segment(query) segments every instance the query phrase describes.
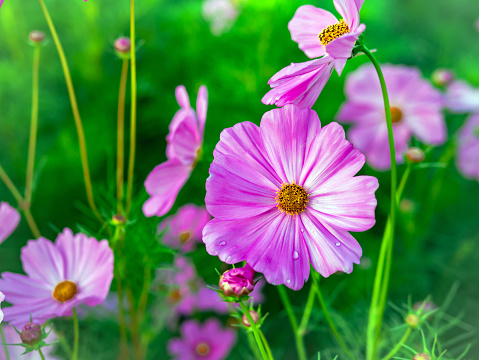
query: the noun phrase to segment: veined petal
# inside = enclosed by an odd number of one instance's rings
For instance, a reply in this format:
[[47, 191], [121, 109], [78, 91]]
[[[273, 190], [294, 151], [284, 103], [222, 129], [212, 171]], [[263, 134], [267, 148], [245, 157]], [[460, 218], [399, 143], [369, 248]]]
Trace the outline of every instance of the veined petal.
[[7, 301], [16, 304], [28, 304], [37, 299], [52, 297], [52, 291], [55, 289], [50, 284], [46, 283], [41, 280], [32, 278], [21, 274], [7, 272], [3, 272], [0, 281], [0, 285]]
[[203, 138], [205, 122], [206, 121], [208, 104], [208, 92], [206, 86], [201, 86], [198, 92], [197, 99], [197, 103], [196, 108], [199, 125], [200, 138], [202, 139]]
[[336, 9], [340, 14], [347, 24], [351, 32], [355, 32], [355, 31], [359, 24], [359, 9], [356, 3], [359, 0], [333, 0], [334, 5]]
[[0, 202], [0, 243], [2, 243], [15, 229], [20, 221], [20, 215], [18, 211], [5, 202]]
[[[345, 60], [349, 59], [352, 55], [352, 50], [359, 36], [366, 28], [364, 24], [360, 24], [358, 28], [355, 32], [348, 33], [341, 36], [335, 39], [326, 45], [326, 50], [329, 56], [336, 60], [335, 63], [335, 68], [340, 76], [346, 62]], [[336, 61], [341, 60], [343, 61]]]
[[185, 164], [193, 164], [197, 157], [197, 153], [202, 141], [202, 134], [199, 133], [198, 122], [195, 112], [191, 109], [186, 110], [179, 110], [170, 125], [170, 131], [167, 137], [167, 155], [168, 159], [178, 158], [180, 160]]
[[300, 49], [304, 51], [309, 58], [314, 58], [322, 56], [326, 54], [324, 48], [321, 44], [318, 37], [322, 30], [329, 26], [338, 22], [338, 21], [334, 15], [327, 11], [310, 5], [305, 5], [298, 8], [292, 20], [289, 22], [288, 27], [291, 33], [292, 40], [298, 43]]

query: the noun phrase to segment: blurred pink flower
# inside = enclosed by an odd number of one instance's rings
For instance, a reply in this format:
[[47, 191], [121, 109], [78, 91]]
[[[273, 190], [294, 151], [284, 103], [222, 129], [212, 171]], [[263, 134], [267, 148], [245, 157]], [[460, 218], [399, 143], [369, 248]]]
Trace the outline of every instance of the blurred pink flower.
[[208, 360], [221, 360], [226, 359], [236, 341], [236, 334], [234, 330], [222, 327], [220, 322], [216, 319], [208, 319], [203, 325], [195, 320], [187, 320], [181, 326], [181, 338], [173, 338], [168, 344], [168, 350], [175, 360], [193, 360], [197, 359]]
[[473, 178], [479, 181], [479, 113], [470, 116], [460, 131], [458, 144], [459, 148], [457, 155], [457, 166], [463, 175], [468, 178]]
[[0, 205], [0, 244], [7, 238], [8, 238], [18, 225], [20, 220], [20, 215], [17, 210], [12, 207], [6, 202], [1, 202]]
[[262, 118], [260, 127], [248, 122], [240, 123], [223, 131], [214, 153], [214, 160], [210, 167], [210, 175], [206, 183], [206, 206], [210, 214], [215, 217], [203, 229], [203, 240], [209, 253], [230, 264], [246, 261], [255, 271], [263, 273], [267, 282], [275, 285], [284, 284], [294, 290], [300, 289], [309, 276], [310, 264], [325, 277], [337, 271], [352, 272], [352, 263], [359, 263], [362, 249], [348, 231], [364, 231], [374, 226], [376, 201], [374, 193], [378, 186], [377, 178], [367, 176], [354, 176], [364, 164], [365, 157], [346, 140], [341, 126], [334, 122], [322, 128], [317, 114], [309, 109], [301, 109], [294, 105], [287, 105], [282, 108], [269, 111]]
[[206, 21], [210, 23], [210, 28], [212, 33], [216, 36], [218, 36], [225, 32], [229, 30], [236, 20], [238, 16], [238, 11], [234, 5], [231, 0], [205, 0], [202, 5], [202, 11], [203, 17]]
[[334, 6], [343, 19], [338, 20], [334, 15], [327, 11], [310, 5], [305, 5], [298, 8], [293, 18], [288, 25], [293, 40], [298, 43], [300, 49], [304, 51], [309, 58], [315, 58], [328, 54], [334, 61], [334, 66], [338, 73], [340, 75], [348, 58], [352, 56], [352, 50], [360, 34], [365, 30], [366, 26], [360, 23], [359, 12], [363, 4], [364, 0], [333, 0]]
[[[440, 92], [432, 87], [427, 81], [422, 78], [419, 70], [412, 67], [393, 65], [384, 65], [382, 68], [386, 83], [390, 102], [396, 153], [396, 159], [398, 163], [404, 162], [404, 155], [408, 148], [408, 143], [413, 135], [425, 143], [429, 144], [438, 145], [444, 142], [447, 136], [447, 130], [442, 112], [443, 98]], [[376, 169], [383, 170], [390, 168], [390, 159], [387, 127], [381, 90], [374, 67], [366, 63], [348, 76], [346, 83], [346, 101], [342, 106], [336, 118], [342, 122], [351, 122], [352, 124], [347, 136], [353, 144], [366, 155], [368, 163]]]
[[196, 244], [201, 241], [202, 231], [207, 222], [211, 219], [211, 217], [205, 208], [191, 204], [186, 204], [178, 209], [176, 214], [168, 217], [161, 222], [158, 227], [158, 232], [163, 234], [164, 243], [175, 249], [181, 249], [182, 252], [187, 252], [192, 251], [196, 248]]
[[4, 314], [2, 310], [1, 309], [1, 303], [5, 300], [5, 296], [1, 291], [0, 294], [0, 323], [2, 322], [4, 318]]
[[197, 113], [191, 108], [188, 95], [183, 85], [176, 88], [176, 97], [180, 108], [174, 116], [169, 126], [169, 133], [166, 139], [168, 143], [166, 152], [168, 160], [154, 168], [145, 181], [145, 186], [146, 190], [151, 197], [143, 204], [143, 212], [146, 216], [150, 217], [154, 215], [159, 216], [165, 215], [171, 208], [174, 203], [179, 192], [188, 179], [195, 165], [202, 148], [205, 122], [206, 118], [208, 96], [206, 86], [201, 86], [198, 93], [197, 102]]
[[72, 315], [72, 309], [84, 303], [90, 306], [95, 306], [103, 302], [107, 296], [113, 276], [113, 253], [108, 244], [107, 240], [98, 241], [81, 233], [74, 235], [70, 229], [65, 229], [57, 238], [55, 244], [44, 238], [29, 241], [22, 250], [21, 259], [26, 276], [8, 272], [3, 272], [0, 281], [0, 287], [8, 300], [13, 306], [4, 309], [6, 320], [17, 327], [21, 327], [30, 321], [30, 313], [35, 323], [41, 323], [52, 317]]
[[452, 111], [458, 113], [475, 112], [479, 112], [479, 88], [474, 88], [469, 84], [461, 80], [457, 80], [450, 84], [447, 90], [446, 99], [446, 106]]
[[448, 85], [454, 80], [455, 76], [453, 71], [449, 69], [437, 68], [432, 74], [431, 78], [433, 83], [437, 86], [444, 87]]

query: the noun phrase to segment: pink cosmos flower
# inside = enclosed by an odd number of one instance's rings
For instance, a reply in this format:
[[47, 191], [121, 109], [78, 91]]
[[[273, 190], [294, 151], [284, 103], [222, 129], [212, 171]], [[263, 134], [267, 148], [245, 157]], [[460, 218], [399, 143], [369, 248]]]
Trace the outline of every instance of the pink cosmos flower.
[[468, 118], [465, 124], [460, 131], [459, 140], [458, 142], [459, 148], [456, 161], [459, 169], [464, 176], [468, 178], [476, 178], [479, 182], [479, 113], [476, 113]]
[[[382, 68], [386, 83], [390, 102], [396, 152], [398, 164], [404, 162], [404, 155], [408, 148], [408, 143], [413, 135], [427, 144], [439, 145], [445, 141], [447, 136], [447, 131], [443, 114], [442, 115], [443, 98], [440, 92], [432, 87], [427, 81], [422, 78], [419, 70], [412, 67], [393, 65], [384, 65]], [[366, 155], [367, 160], [372, 167], [381, 170], [390, 169], [390, 159], [387, 127], [381, 90], [374, 67], [366, 63], [347, 77], [346, 84], [346, 103], [343, 104], [337, 117], [339, 121], [353, 123], [348, 133], [348, 137], [354, 145]]]
[[8, 272], [4, 272], [0, 281], [0, 288], [5, 294], [8, 300], [14, 306], [3, 309], [8, 321], [17, 327], [21, 327], [30, 320], [30, 313], [35, 323], [42, 323], [49, 318], [59, 316], [72, 316], [72, 309], [83, 303], [94, 307], [103, 302], [107, 296], [113, 276], [113, 253], [108, 244], [107, 240], [98, 241], [81, 233], [74, 235], [70, 229], [65, 229], [57, 238], [55, 244], [44, 238], [29, 241], [26, 247], [22, 249], [21, 258], [26, 276]]
[[448, 87], [446, 97], [446, 106], [452, 111], [458, 113], [474, 112], [479, 112], [479, 88], [474, 88], [469, 84], [461, 80], [455, 81]]
[[[41, 356], [39, 355], [38, 351], [34, 351], [23, 355], [25, 348], [20, 346], [12, 345], [7, 345], [9, 355], [11, 360], [41, 360]], [[17, 344], [21, 342], [20, 337], [17, 333], [12, 326], [4, 324], [3, 328], [5, 336], [5, 344]], [[46, 360], [60, 360], [60, 358], [52, 355], [53, 350], [55, 345], [50, 346], [42, 347], [42, 352]], [[54, 331], [51, 331], [48, 337], [44, 340], [47, 344], [51, 344], [57, 341], [57, 337]], [[0, 360], [6, 360], [5, 352], [3, 350], [3, 345], [0, 354]], [[46, 332], [50, 331], [47, 326]]]
[[181, 332], [182, 338], [176, 338], [171, 340], [168, 344], [168, 350], [175, 360], [221, 360], [226, 359], [236, 341], [236, 333], [231, 329], [227, 329], [222, 327], [220, 322], [216, 319], [208, 319], [203, 325], [195, 320], [189, 320], [184, 322], [181, 327]]
[[167, 161], [155, 167], [148, 176], [145, 182], [145, 186], [146, 190], [151, 197], [143, 204], [143, 213], [148, 217], [155, 216], [164, 216], [171, 208], [179, 192], [188, 179], [196, 163], [202, 147], [207, 108], [207, 100], [208, 94], [205, 86], [201, 86], [198, 93], [197, 102], [197, 110], [196, 112], [191, 108], [188, 95], [183, 85], [176, 88], [176, 97], [180, 108], [171, 121], [167, 138]]
[[1, 202], [0, 205], [0, 244], [8, 237], [9, 237], [18, 225], [20, 220], [20, 215], [17, 210], [12, 207], [6, 202]]
[[310, 5], [305, 5], [298, 8], [293, 18], [288, 25], [293, 41], [297, 42], [300, 49], [304, 51], [309, 58], [314, 58], [323, 56], [327, 54], [334, 60], [334, 66], [340, 76], [348, 58], [352, 56], [352, 50], [360, 34], [365, 30], [366, 26], [360, 23], [359, 12], [363, 4], [364, 0], [332, 0], [336, 9], [342, 17], [339, 21], [334, 15], [327, 11]]
[[352, 272], [352, 263], [359, 263], [362, 249], [348, 231], [365, 231], [375, 224], [374, 212], [376, 205], [375, 192], [378, 186], [377, 178], [367, 176], [354, 176], [366, 162], [364, 156], [345, 139], [344, 131], [338, 123], [332, 123], [323, 128], [315, 111], [287, 104], [284, 108], [269, 111], [262, 118], [260, 128], [249, 122], [240, 123], [223, 131], [214, 153], [214, 158], [206, 184], [206, 206], [210, 214], [215, 217], [203, 229], [203, 240], [209, 253], [230, 264], [246, 261], [255, 271], [263, 273], [266, 281], [275, 285], [284, 284], [292, 289], [299, 290], [309, 276], [310, 264], [325, 277], [337, 271]]
[[180, 249], [184, 252], [193, 251], [196, 247], [196, 243], [201, 242], [202, 230], [211, 217], [205, 208], [191, 204], [187, 204], [178, 209], [177, 213], [163, 220], [158, 227], [158, 232], [163, 234], [164, 243], [176, 249]]
[[205, 0], [202, 5], [202, 11], [203, 17], [206, 21], [210, 23], [210, 28], [213, 35], [218, 36], [229, 30], [236, 20], [238, 16], [238, 11], [235, 6], [231, 0]]

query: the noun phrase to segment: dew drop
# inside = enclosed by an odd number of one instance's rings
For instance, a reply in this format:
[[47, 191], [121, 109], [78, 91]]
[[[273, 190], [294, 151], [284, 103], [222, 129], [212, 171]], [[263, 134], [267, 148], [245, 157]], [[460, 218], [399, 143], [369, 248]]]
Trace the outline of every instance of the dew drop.
[[291, 66], [295, 66], [295, 65], [292, 61]]
[[225, 246], [226, 244], [225, 240], [224, 242], [223, 240], [221, 243], [220, 241], [220, 246]]
[[288, 278], [286, 281], [287, 284], [290, 284], [291, 282], [290, 278], [289, 280]]
[[225, 261], [226, 263], [230, 263], [229, 262], [231, 258], [231, 256], [228, 256]]
[[301, 233], [304, 233], [304, 229], [300, 229]]
[[293, 259], [296, 260], [299, 258], [299, 253], [296, 251], [294, 251], [293, 254]]
[[335, 245], [338, 247], [341, 245], [340, 242], [337, 242]]

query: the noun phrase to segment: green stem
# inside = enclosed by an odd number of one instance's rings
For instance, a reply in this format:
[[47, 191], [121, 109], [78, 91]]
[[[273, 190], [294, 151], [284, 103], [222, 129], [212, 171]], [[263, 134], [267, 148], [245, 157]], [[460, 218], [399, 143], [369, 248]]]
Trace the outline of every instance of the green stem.
[[72, 360], [76, 360], [78, 359], [79, 339], [79, 325], [76, 311], [76, 307], [72, 309], [73, 313], [73, 317], [74, 333], [74, 342], [73, 347]]
[[304, 313], [299, 326], [298, 331], [301, 336], [304, 336], [304, 334], [307, 328], [311, 313], [313, 308], [315, 295], [315, 289], [313, 285], [311, 285], [309, 292], [305, 309]]
[[45, 358], [42, 352], [41, 348], [39, 349], [38, 350], [39, 354], [42, 360], [45, 360]]
[[249, 321], [258, 347], [260, 352], [263, 359], [264, 360], [269, 360], [268, 356], [264, 348], [261, 338], [259, 334], [258, 329], [249, 312], [249, 310], [242, 300], [239, 303], [244, 314], [245, 314]]
[[248, 341], [250, 347], [253, 353], [255, 358], [258, 360], [262, 360], [262, 356], [261, 355], [256, 344], [254, 336], [251, 332], [248, 331], [247, 333]]
[[130, 7], [130, 21], [131, 59], [131, 109], [130, 132], [130, 148], [128, 169], [126, 211], [126, 215], [128, 215], [131, 208], [132, 195], [133, 189], [133, 182], [135, 158], [136, 146], [136, 118], [137, 96], [136, 67], [135, 29], [135, 5], [134, 0], [131, 0]]
[[123, 187], [124, 183], [124, 124], [125, 102], [126, 88], [128, 72], [129, 60], [124, 58], [122, 65], [122, 67], [119, 90], [118, 106], [117, 129], [117, 180], [117, 210], [118, 214], [123, 214], [123, 199], [124, 191]]
[[299, 335], [298, 326], [297, 321], [295, 316], [288, 296], [285, 287], [282, 285], [278, 285], [277, 288], [284, 307], [286, 311], [291, 324], [292, 329], [295, 336], [296, 348], [297, 348], [298, 356], [299, 360], [306, 360], [307, 358], [303, 337]]
[[410, 335], [412, 331], [412, 329], [413, 328], [409, 327], [399, 342], [386, 356], [381, 359], [384, 360], [388, 360], [392, 358], [400, 349], [406, 341]]
[[[367, 359], [372, 360], [375, 358], [376, 344], [376, 333], [380, 330], [382, 322], [382, 315], [379, 314], [379, 303], [382, 292], [387, 292], [387, 286], [389, 279], [384, 278], [383, 271], [389, 278], [391, 262], [386, 262], [386, 268], [383, 268], [385, 259], [388, 255], [388, 247], [393, 248], [394, 242], [397, 202], [396, 203], [397, 177], [397, 169], [393, 130], [391, 117], [389, 100], [385, 80], [380, 66], [376, 58], [367, 47], [362, 46], [361, 50], [367, 55], [376, 70], [380, 83], [383, 97], [387, 127], [391, 164], [391, 195], [389, 236], [384, 237], [381, 246], [373, 291], [368, 323], [367, 336]], [[386, 283], [386, 290], [383, 289]]]
[[313, 269], [311, 269], [312, 286], [313, 286], [315, 290], [321, 307], [326, 320], [332, 332], [338, 343], [345, 353], [349, 358], [354, 359], [354, 357], [339, 333], [330, 314], [330, 313], [319, 286], [319, 274]]
[[262, 340], [267, 353], [270, 360], [274, 360], [270, 347], [266, 338], [261, 330], [262, 329], [258, 329], [260, 336]]
[[1, 325], [0, 323], [0, 333], [2, 341], [5, 354], [5, 356], [6, 360], [10, 360], [10, 358], [7, 345], [6, 342], [5, 336], [2, 323]]
[[34, 49], [33, 64], [32, 91], [32, 97], [31, 120], [29, 143], [26, 177], [25, 196], [25, 201], [28, 207], [31, 207], [32, 187], [34, 171], [35, 154], [38, 123], [38, 103], [39, 91], [38, 92], [39, 75], [40, 45], [35, 45]]

